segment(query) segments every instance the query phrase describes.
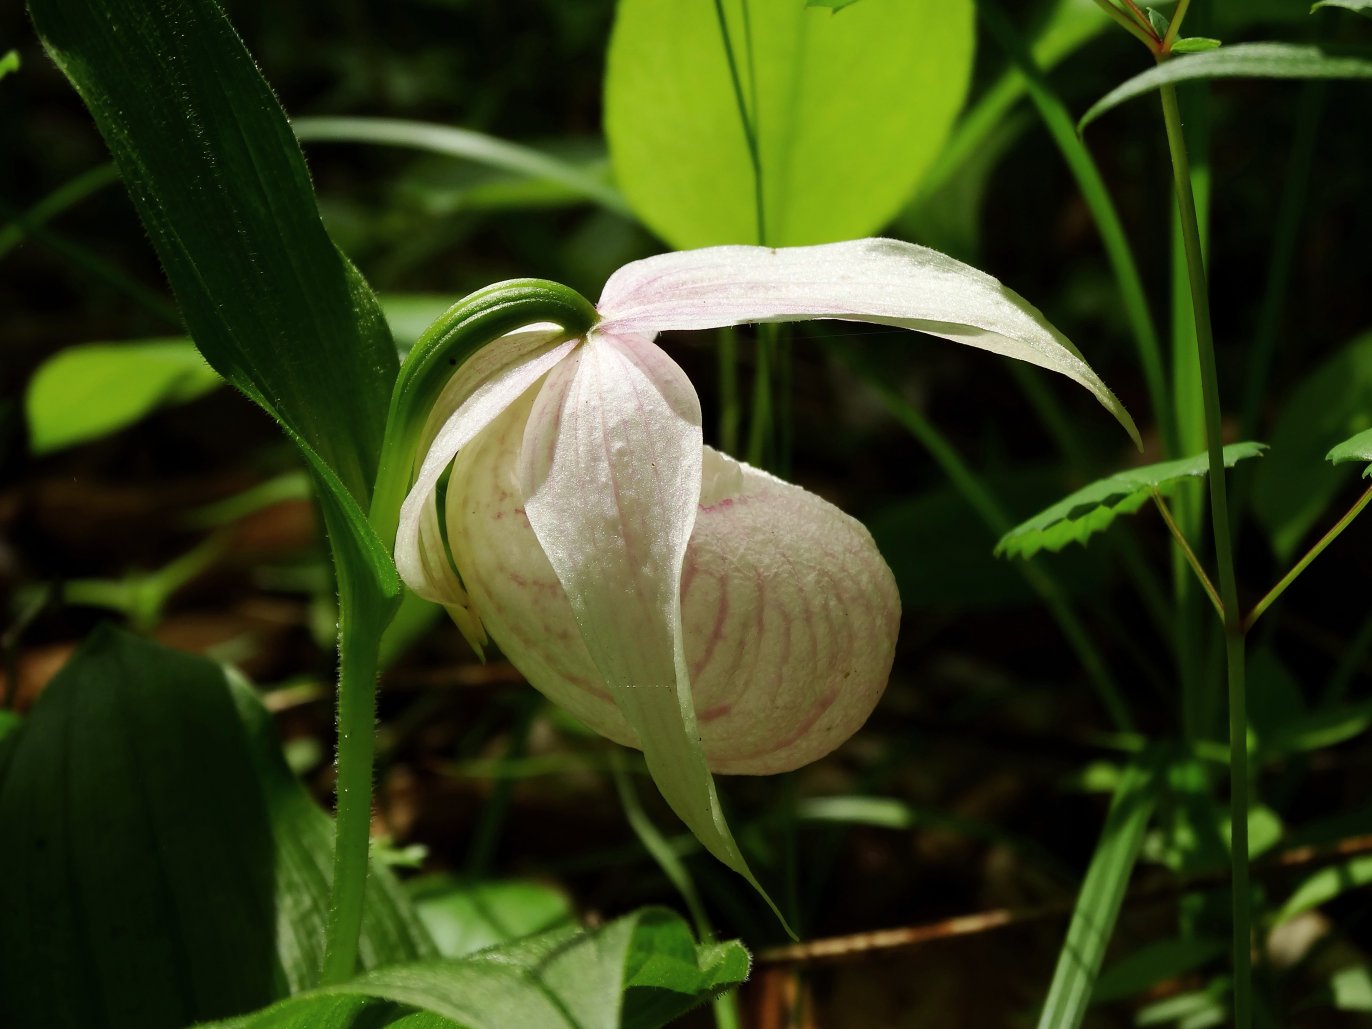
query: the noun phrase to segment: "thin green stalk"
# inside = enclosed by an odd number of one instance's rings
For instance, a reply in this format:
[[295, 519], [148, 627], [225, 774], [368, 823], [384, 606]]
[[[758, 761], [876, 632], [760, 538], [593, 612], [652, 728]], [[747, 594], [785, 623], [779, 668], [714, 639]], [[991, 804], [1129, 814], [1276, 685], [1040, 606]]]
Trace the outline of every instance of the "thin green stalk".
[[770, 456], [773, 449], [773, 371], [777, 340], [777, 326], [773, 323], [765, 323], [759, 327], [756, 345], [756, 359], [746, 456], [746, 462], [760, 468], [767, 468], [771, 466]]
[[[722, 0], [715, 0], [715, 11], [722, 39], [736, 103], [745, 138], [753, 173], [757, 240], [758, 244], [766, 244], [767, 236], [763, 197], [763, 181], [759, 146], [754, 119], [744, 89], [729, 31]], [[748, 6], [745, 0], [743, 7], [746, 33], [750, 36], [747, 12]], [[749, 61], [751, 70], [751, 48], [749, 44]]]
[[1178, 0], [1177, 6], [1174, 12], [1166, 33], [1161, 43], [1160, 49], [1162, 53], [1170, 52], [1172, 45], [1177, 38], [1182, 24], [1186, 16], [1190, 0]]
[[731, 326], [720, 329], [717, 351], [720, 401], [719, 432], [720, 449], [729, 455], [738, 455], [742, 406], [739, 387], [739, 363], [738, 330]]
[[1129, 32], [1151, 49], [1156, 46], [1156, 41], [1149, 31], [1145, 31], [1136, 21], [1125, 12], [1107, 0], [1093, 0], [1100, 8], [1123, 28]]
[[113, 162], [97, 166], [71, 179], [39, 200], [0, 229], [0, 259], [21, 242], [26, 232], [46, 223], [58, 214], [66, 210], [105, 186], [118, 181], [119, 176]]
[[[692, 879], [678, 852], [654, 824], [641, 805], [628, 769], [628, 759], [620, 748], [611, 751], [610, 768], [625, 817], [640, 843], [676, 889], [686, 906], [701, 943], [714, 941], [715, 933]], [[742, 1025], [735, 995], [733, 991], [714, 998], [713, 1010], [717, 1029], [738, 1029]]]
[[1221, 411], [1205, 269], [1187, 151], [1175, 89], [1168, 84], [1160, 91], [1172, 166], [1195, 321], [1206, 425], [1210, 500], [1221, 600], [1223, 604], [1229, 705], [1232, 840], [1231, 844], [1234, 990], [1234, 1023], [1241, 1029], [1251, 1027], [1252, 1011], [1250, 896], [1248, 881], [1248, 793], [1246, 691], [1244, 676], [1244, 643], [1232, 549], [1222, 445]]
[[1170, 510], [1158, 490], [1154, 489], [1151, 494], [1154, 504], [1201, 585], [1209, 598], [1216, 612], [1223, 621], [1224, 615], [1224, 606], [1218, 593], [1191, 546], [1174, 519]]
[[1353, 506], [1292, 568], [1254, 607], [1243, 620], [1243, 627], [1245, 631], [1249, 630], [1258, 619], [1327, 547], [1342, 533], [1372, 500], [1372, 486], [1370, 485]]
[[[516, 783], [514, 777], [504, 776], [495, 779], [489, 796], [481, 806], [477, 824], [474, 831], [467, 861], [467, 874], [474, 879], [484, 878], [489, 872]], [[525, 756], [535, 715], [540, 705], [541, 696], [531, 692], [523, 699], [514, 724], [511, 728], [509, 744], [504, 761], [518, 761]]]
[[336, 831], [331, 902], [326, 928], [326, 946], [321, 981], [322, 986], [343, 983], [355, 976], [368, 873], [375, 724], [375, 693], [381, 631], [356, 631], [365, 627], [350, 625], [357, 613], [346, 610], [350, 605], [340, 604], [340, 660], [337, 708], [338, 735], [336, 765]]
[[1176, 451], [1170, 397], [1166, 384], [1159, 337], [1151, 315], [1137, 264], [1109, 190], [1093, 159], [1076, 131], [1075, 123], [1064, 102], [1052, 91], [1044, 73], [1008, 18], [993, 0], [978, 0], [978, 14], [1024, 79], [1029, 96], [1073, 175], [1095, 223], [1113, 271], [1123, 305], [1133, 333], [1154, 416], [1162, 434], [1166, 452], [1172, 457]]
[[[865, 373], [859, 359], [850, 351], [841, 353], [845, 361], [863, 373], [863, 378], [878, 392], [890, 411], [926, 449], [993, 534], [998, 537], [1013, 527], [1010, 518], [978, 477], [937, 429], [887, 381], [876, 375]], [[1133, 723], [1121, 691], [1093, 640], [1054, 578], [1033, 559], [1017, 563], [1026, 580], [1042, 599], [1078, 658], [1117, 729], [1132, 733]]]

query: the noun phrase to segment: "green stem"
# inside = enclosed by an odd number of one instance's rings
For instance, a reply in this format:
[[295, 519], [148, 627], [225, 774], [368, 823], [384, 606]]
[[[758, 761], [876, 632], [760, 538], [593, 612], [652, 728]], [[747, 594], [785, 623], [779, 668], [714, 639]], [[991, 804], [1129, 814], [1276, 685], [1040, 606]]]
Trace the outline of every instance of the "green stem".
[[1170, 52], [1173, 43], [1178, 36], [1182, 23], [1185, 18], [1191, 0], [1179, 0], [1160, 47], [1161, 52], [1166, 53]]
[[731, 326], [720, 329], [718, 349], [718, 369], [720, 400], [719, 433], [719, 445], [721, 450], [732, 456], [738, 455], [741, 406], [738, 365], [738, 329]]
[[1234, 1020], [1239, 1029], [1250, 1029], [1252, 1016], [1250, 899], [1248, 881], [1248, 791], [1246, 699], [1243, 626], [1239, 612], [1222, 448], [1221, 411], [1206, 277], [1189, 164], [1175, 87], [1164, 85], [1161, 96], [1195, 320], [1206, 428], [1212, 522], [1224, 619], [1229, 709], [1232, 842], [1231, 846], [1234, 989]]
[[746, 455], [746, 462], [758, 468], [770, 468], [772, 464], [769, 458], [773, 440], [773, 371], [777, 342], [777, 327], [775, 323], [764, 323], [759, 328], [756, 350], [756, 362]]
[[336, 765], [336, 834], [331, 903], [326, 928], [326, 945], [321, 985], [332, 985], [348, 981], [355, 976], [368, 873], [374, 748], [375, 698], [380, 632], [357, 632], [349, 624], [355, 613], [345, 610], [351, 605], [340, 603], [340, 661], [337, 709], [338, 733]]
[[[850, 350], [839, 354], [882, 397], [888, 409], [926, 449], [992, 533], [998, 538], [1011, 528], [1013, 523], [994, 497], [953, 447], [889, 381], [863, 367], [861, 359]], [[1132, 733], [1133, 723], [1122, 694], [1092, 638], [1054, 578], [1032, 559], [1018, 564], [1027, 582], [1043, 600], [1086, 672], [1100, 699], [1118, 730]]]
[[1100, 8], [1123, 28], [1128, 31], [1152, 50], [1156, 47], [1157, 42], [1150, 32], [1141, 27], [1129, 14], [1117, 7], [1108, 0], [1093, 0]]
[[1340, 519], [1254, 607], [1243, 620], [1244, 631], [1249, 630], [1258, 619], [1327, 547], [1342, 533], [1372, 500], [1372, 486], [1370, 486], [1347, 513]]
[[1132, 329], [1155, 419], [1162, 433], [1166, 452], [1172, 456], [1176, 451], [1170, 399], [1166, 384], [1159, 338], [1150, 312], [1141, 277], [1121, 221], [1101, 173], [1075, 128], [1075, 123], [1065, 104], [1052, 90], [1043, 71], [999, 5], [991, 0], [978, 0], [978, 15], [1023, 77], [1029, 96], [1073, 175], [1095, 223], [1114, 274], [1123, 306]]
[[[327, 926], [323, 982], [327, 985], [346, 981], [355, 974], [367, 877], [374, 747], [375, 699], [381, 637], [395, 607], [354, 574], [351, 555], [340, 551], [335, 562], [339, 580], [340, 664], [339, 668], [336, 833], [332, 901]], [[429, 327], [406, 358], [394, 386], [369, 520], [388, 551], [394, 544], [401, 504], [408, 489], [424, 425], [436, 399], [457, 368], [478, 349], [507, 332], [529, 324], [550, 321], [563, 326], [569, 336], [583, 335], [595, 321], [595, 310], [580, 295], [560, 284], [539, 280], [516, 280], [487, 287], [459, 301]], [[326, 525], [331, 541], [348, 538], [343, 526]]]
[[1215, 610], [1223, 621], [1224, 615], [1224, 606], [1219, 595], [1184, 534], [1177, 524], [1158, 490], [1154, 489], [1152, 493], [1152, 500], [1201, 585], [1210, 599]]
[[[722, 0], [715, 0], [715, 11], [724, 48], [737, 108], [744, 134], [753, 174], [757, 243], [765, 245], [767, 238], [763, 199], [763, 185], [760, 153], [755, 123], [744, 89], [729, 31]], [[744, 0], [743, 13], [746, 40], [748, 44], [750, 79], [752, 69], [750, 24], [748, 18], [748, 2]]]

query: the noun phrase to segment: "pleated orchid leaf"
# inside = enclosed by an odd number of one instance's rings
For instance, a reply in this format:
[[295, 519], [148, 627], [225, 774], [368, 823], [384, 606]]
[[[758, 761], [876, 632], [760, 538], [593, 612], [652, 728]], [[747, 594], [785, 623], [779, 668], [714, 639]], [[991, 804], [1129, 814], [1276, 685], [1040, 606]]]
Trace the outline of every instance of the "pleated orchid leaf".
[[[824, 756], [855, 733], [873, 710], [890, 672], [901, 609], [894, 579], [864, 527], [826, 501], [703, 445], [698, 396], [683, 372], [653, 340], [658, 332], [755, 322], [829, 318], [907, 327], [1055, 369], [1086, 386], [1136, 436], [1132, 421], [1075, 349], [1028, 304], [985, 274], [927, 249], [884, 239], [799, 248], [723, 247], [663, 255], [626, 266], [609, 279], [590, 330], [570, 340], [554, 326], [536, 325], [498, 337], [459, 368], [428, 417], [413, 487], [401, 510], [395, 560], [410, 587], [445, 604], [474, 644], [489, 634], [535, 687], [601, 734], [641, 750], [665, 799], [711, 853], [756, 884], [723, 817], [711, 773], [764, 774], [788, 771]], [[439, 482], [450, 471], [439, 511]]]

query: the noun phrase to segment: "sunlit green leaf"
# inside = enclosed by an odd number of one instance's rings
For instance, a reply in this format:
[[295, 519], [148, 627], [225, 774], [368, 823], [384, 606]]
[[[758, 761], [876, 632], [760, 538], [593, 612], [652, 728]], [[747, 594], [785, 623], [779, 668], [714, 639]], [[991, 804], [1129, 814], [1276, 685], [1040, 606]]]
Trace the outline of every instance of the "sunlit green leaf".
[[1253, 496], [1255, 513], [1280, 559], [1289, 559], [1338, 494], [1348, 484], [1349, 474], [1320, 460], [1331, 448], [1372, 424], [1372, 332], [1356, 338], [1302, 379], [1289, 396], [1271, 432], [1272, 450], [1256, 471]]
[[[1372, 461], [1372, 429], [1366, 429], [1332, 448], [1326, 456], [1327, 460], [1334, 464], [1356, 461]], [[1364, 476], [1372, 476], [1372, 464], [1364, 472]]]
[[563, 926], [572, 920], [573, 914], [567, 895], [555, 888], [538, 882], [515, 880], [466, 883], [448, 876], [428, 876], [410, 883], [408, 891], [421, 919], [443, 957], [458, 958], [494, 946]]
[[1340, 8], [1356, 12], [1372, 18], [1372, 0], [1320, 0], [1312, 5], [1311, 12], [1324, 8]]
[[[1093, 535], [1107, 528], [1118, 515], [1135, 512], [1147, 502], [1154, 490], [1165, 493], [1181, 479], [1204, 476], [1209, 468], [1207, 455], [1203, 453], [1190, 457], [1127, 470], [1097, 481], [1080, 489], [1006, 533], [995, 549], [998, 555], [1028, 557], [1041, 550], [1056, 551], [1073, 542], [1084, 543]], [[1232, 467], [1237, 461], [1261, 455], [1267, 445], [1251, 442], [1230, 444], [1223, 449], [1224, 467]]]
[[1105, 113], [1125, 102], [1159, 88], [1163, 85], [1195, 80], [1223, 78], [1320, 79], [1372, 79], [1372, 60], [1364, 53], [1340, 53], [1312, 45], [1264, 42], [1236, 44], [1164, 62], [1130, 79], [1113, 90], [1091, 107], [1081, 119], [1077, 128], [1081, 130]]
[[[179, 1029], [191, 1021], [247, 1011], [315, 983], [320, 965], [331, 872], [332, 826], [285, 765], [272, 723], [252, 690], [211, 662], [108, 629], [97, 631], [48, 686], [11, 742], [0, 794], [0, 819], [7, 828], [0, 863], [0, 1003], [6, 1025]], [[388, 874], [372, 875], [362, 951], [367, 966], [425, 957], [433, 948]]]
[[1097, 976], [1156, 801], [1156, 773], [1152, 765], [1146, 761], [1128, 767], [1115, 793], [1102, 833], [1084, 880], [1058, 961], [1049, 993], [1038, 1023], [1039, 1029], [1074, 1029], [1081, 1024], [1091, 999]]
[[315, 1029], [320, 1011], [337, 1010], [337, 996], [352, 995], [384, 999], [422, 1009], [452, 1020], [461, 1029], [656, 1029], [722, 991], [746, 979], [751, 959], [739, 943], [697, 944], [682, 919], [661, 909], [643, 909], [592, 931], [568, 927], [457, 959], [396, 966], [367, 974], [352, 981], [289, 1000], [255, 1016], [215, 1025], [220, 1029]]
[[[620, 0], [608, 58], [604, 117], [616, 179], [632, 207], [654, 231], [678, 249], [725, 243], [809, 244], [872, 235], [896, 214], [940, 149], [966, 94], [973, 58], [973, 4], [968, 0], [866, 0], [837, 14], [789, 0], [662, 3], [657, 0]], [[749, 140], [753, 125], [761, 180], [756, 180]], [[749, 129], [739, 111], [739, 93], [745, 98]]]
[[17, 51], [10, 50], [0, 56], [0, 80], [10, 73], [18, 71], [21, 65], [20, 57]]
[[[32, 450], [39, 455], [108, 435], [132, 424], [163, 407], [193, 400], [223, 384], [223, 380], [185, 337], [82, 344], [64, 349], [42, 364], [31, 379], [24, 399]], [[388, 294], [380, 300], [398, 352], [406, 352], [429, 324], [451, 304], [454, 298], [427, 294]]]
[[838, 11], [850, 6], [859, 0], [806, 0], [806, 6], [810, 7], [827, 8]]
[[1372, 971], [1364, 965], [1344, 969], [1331, 976], [1328, 985], [1330, 1001], [1335, 1008], [1340, 1010], [1372, 1013]]
[[1341, 863], [1323, 868], [1313, 873], [1300, 883], [1280, 909], [1273, 919], [1273, 925], [1280, 924], [1305, 912], [1320, 906], [1348, 891], [1372, 884], [1372, 855], [1362, 854]]
[[191, 335], [211, 365], [285, 424], [329, 466], [353, 500], [365, 505], [374, 475], [397, 361], [378, 304], [364, 281], [324, 232], [300, 149], [281, 108], [218, 6], [210, 0], [156, 0], [140, 5], [105, 4], [91, 0], [31, 0], [31, 16], [48, 52], [80, 92], [108, 144], [166, 272]]
[[1220, 40], [1208, 37], [1182, 37], [1173, 43], [1171, 49], [1174, 54], [1187, 54], [1202, 53], [1219, 48], [1223, 44]]
[[136, 421], [155, 409], [192, 400], [216, 388], [224, 380], [184, 338], [110, 343], [91, 343], [65, 349], [41, 366], [29, 384], [25, 404], [32, 451], [42, 454], [109, 434]]

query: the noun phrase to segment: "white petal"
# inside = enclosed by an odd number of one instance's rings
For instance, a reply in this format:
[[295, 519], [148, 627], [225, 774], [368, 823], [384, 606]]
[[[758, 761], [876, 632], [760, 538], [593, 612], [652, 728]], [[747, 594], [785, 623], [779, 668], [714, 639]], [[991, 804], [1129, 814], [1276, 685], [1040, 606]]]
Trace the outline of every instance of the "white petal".
[[[832, 505], [802, 489], [704, 448], [702, 493], [685, 559], [682, 592], [683, 641], [699, 729], [710, 769], [721, 773], [767, 774], [796, 768], [829, 753], [862, 725], [884, 689], [892, 662], [899, 618], [899, 599], [893, 579], [865, 528]], [[639, 739], [614, 704], [587, 649], [558, 578], [535, 542], [521, 506], [514, 464], [533, 397], [526, 397], [499, 419], [458, 461], [448, 495], [449, 538], [467, 583], [496, 641], [531, 683], [602, 735], [635, 746]]]
[[752, 880], [722, 813], [698, 733], [684, 656], [680, 598], [682, 567], [700, 496], [702, 449], [699, 400], [684, 373], [651, 342], [603, 335], [590, 341], [549, 377], [533, 405], [521, 449], [519, 476], [527, 519], [564, 592], [594, 668], [642, 746], [648, 768], [665, 799], [711, 853]]
[[650, 335], [669, 329], [701, 329], [746, 323], [823, 319], [853, 320], [913, 329], [1025, 361], [1063, 374], [1089, 389], [1138, 442], [1138, 433], [1128, 413], [1068, 340], [1029, 303], [994, 278], [934, 250], [896, 240], [868, 239], [815, 246], [776, 249], [754, 246], [725, 246], [665, 254], [632, 263], [618, 270], [605, 286], [598, 308], [603, 320], [596, 331]]
[[445, 387], [425, 427], [421, 451], [425, 454], [416, 480], [401, 508], [394, 555], [401, 578], [421, 597], [446, 605], [470, 642], [479, 647], [479, 622], [470, 608], [465, 591], [452, 568], [440, 536], [435, 497], [437, 483], [458, 452], [480, 433], [488, 424], [577, 345], [579, 340], [562, 340], [565, 331], [554, 325], [540, 325], [517, 331], [493, 341], [462, 364]]

